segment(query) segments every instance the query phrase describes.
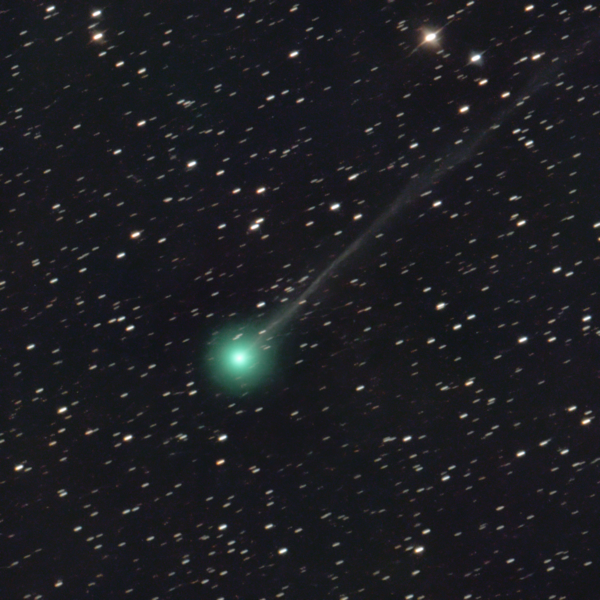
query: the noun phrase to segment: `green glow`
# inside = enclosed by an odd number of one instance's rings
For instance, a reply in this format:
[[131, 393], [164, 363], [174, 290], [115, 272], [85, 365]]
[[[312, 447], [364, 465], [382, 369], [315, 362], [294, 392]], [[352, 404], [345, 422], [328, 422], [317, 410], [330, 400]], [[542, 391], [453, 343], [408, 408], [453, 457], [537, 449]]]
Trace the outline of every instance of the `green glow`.
[[222, 353], [222, 360], [224, 364], [225, 370], [229, 372], [231, 376], [241, 375], [250, 372], [258, 367], [260, 360], [259, 353], [254, 349], [250, 347], [246, 343], [234, 342], [224, 346]]
[[244, 352], [239, 352], [239, 351], [234, 354], [233, 359], [234, 363], [238, 365], [242, 365], [247, 362], [247, 354]]
[[215, 334], [210, 342], [206, 360], [210, 373], [210, 377], [220, 390], [234, 395], [245, 395], [255, 390], [264, 388], [272, 380], [273, 368], [273, 345], [259, 335], [257, 331], [248, 326], [237, 326]]

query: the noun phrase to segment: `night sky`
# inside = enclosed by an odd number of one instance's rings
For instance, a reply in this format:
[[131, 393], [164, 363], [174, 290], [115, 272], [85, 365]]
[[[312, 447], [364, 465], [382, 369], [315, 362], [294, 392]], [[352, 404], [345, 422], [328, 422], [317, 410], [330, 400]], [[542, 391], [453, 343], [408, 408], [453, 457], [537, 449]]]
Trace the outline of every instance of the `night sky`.
[[580, 2], [341, 0], [195, 0], [43, 3], [35, 0], [10, 3], [0, 14], [3, 89], [0, 120], [0, 458], [0, 595], [2, 599], [267, 600], [384, 600], [595, 599], [600, 561], [600, 448], [597, 415], [600, 386], [600, 20], [596, 6]]

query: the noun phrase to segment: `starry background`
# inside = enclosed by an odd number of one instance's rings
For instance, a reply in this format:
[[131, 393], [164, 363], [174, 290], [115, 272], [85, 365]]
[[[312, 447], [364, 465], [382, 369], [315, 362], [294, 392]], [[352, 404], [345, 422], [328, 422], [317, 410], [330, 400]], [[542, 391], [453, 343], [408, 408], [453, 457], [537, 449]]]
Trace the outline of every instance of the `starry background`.
[[[284, 598], [389, 599], [591, 598], [598, 559], [600, 452], [597, 433], [599, 232], [598, 134], [600, 122], [597, 7], [575, 1], [520, 2], [252, 1], [130, 1], [105, 4], [22, 2], [0, 12], [3, 102], [0, 130], [1, 452], [0, 580], [5, 599], [98, 598], [244, 600]], [[229, 395], [212, 382], [204, 354], [225, 328], [261, 327], [302, 294], [419, 176], [428, 185], [324, 281], [276, 337], [277, 359], [263, 386], [242, 396]], [[431, 175], [433, 166], [462, 144], [469, 159], [450, 171]], [[497, 124], [479, 148], [471, 141]]]

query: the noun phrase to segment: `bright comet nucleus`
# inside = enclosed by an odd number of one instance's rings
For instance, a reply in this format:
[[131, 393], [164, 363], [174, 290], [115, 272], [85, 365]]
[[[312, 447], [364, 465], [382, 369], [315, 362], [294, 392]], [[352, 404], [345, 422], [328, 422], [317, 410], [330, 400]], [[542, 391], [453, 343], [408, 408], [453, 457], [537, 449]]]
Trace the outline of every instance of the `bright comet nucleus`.
[[236, 352], [233, 357], [233, 360], [235, 364], [239, 365], [243, 365], [246, 361], [246, 353], [244, 352]]
[[259, 361], [258, 351], [247, 344], [240, 341], [235, 341], [229, 346], [228, 344], [224, 345], [221, 351], [222, 368], [229, 373], [231, 377], [248, 374], [257, 369]]
[[271, 341], [263, 340], [258, 331], [248, 325], [229, 328], [215, 335], [209, 346], [206, 358], [208, 362], [210, 376], [220, 390], [226, 391], [234, 395], [243, 395], [267, 384], [270, 379], [274, 348]]

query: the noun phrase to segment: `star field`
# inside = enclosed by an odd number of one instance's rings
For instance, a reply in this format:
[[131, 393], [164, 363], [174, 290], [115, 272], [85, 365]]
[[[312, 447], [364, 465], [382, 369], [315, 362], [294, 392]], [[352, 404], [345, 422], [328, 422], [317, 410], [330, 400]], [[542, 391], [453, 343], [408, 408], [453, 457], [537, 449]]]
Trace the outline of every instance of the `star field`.
[[594, 599], [597, 590], [600, 465], [598, 438], [600, 229], [598, 143], [600, 127], [599, 12], [587, 2], [341, 0], [337, 2], [170, 2], [148, 1], [104, 4], [21, 2], [0, 11], [4, 109], [0, 118], [0, 305], [2, 388], [0, 507], [0, 590], [6, 599], [274, 600], [279, 599], [389, 600]]

